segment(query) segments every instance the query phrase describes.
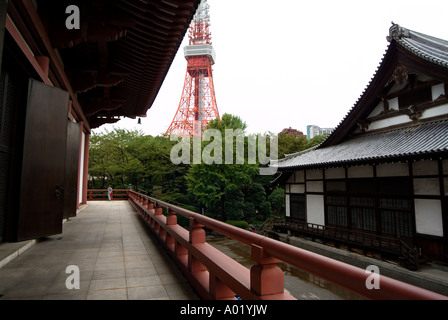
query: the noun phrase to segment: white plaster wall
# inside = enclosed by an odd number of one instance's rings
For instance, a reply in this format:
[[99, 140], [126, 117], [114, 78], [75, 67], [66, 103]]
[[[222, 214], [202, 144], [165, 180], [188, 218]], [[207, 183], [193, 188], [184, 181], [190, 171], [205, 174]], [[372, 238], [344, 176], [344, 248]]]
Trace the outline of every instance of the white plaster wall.
[[324, 206], [324, 196], [322, 195], [307, 195], [307, 222], [321, 225], [325, 225]]
[[295, 174], [295, 182], [304, 182], [304, 171], [296, 171]]
[[328, 179], [341, 179], [345, 178], [345, 169], [341, 167], [337, 167], [339, 168], [331, 168], [325, 169], [325, 178]]
[[396, 98], [395, 98], [388, 100], [389, 104], [389, 110], [399, 110], [399, 100], [397, 96]]
[[349, 167], [348, 170], [348, 177], [351, 178], [356, 178], [373, 177], [373, 167], [369, 166], [355, 166], [353, 167]]
[[378, 177], [401, 176], [407, 176], [409, 175], [409, 171], [408, 164], [406, 163], [389, 163], [387, 164], [381, 164], [376, 167]]
[[413, 179], [414, 190], [414, 194], [417, 195], [440, 195], [440, 193], [439, 178], [417, 178]]
[[431, 87], [432, 94], [432, 98], [433, 100], [437, 99], [440, 95], [445, 94], [444, 83], [442, 83]]
[[374, 117], [378, 115], [382, 112], [384, 111], [384, 103], [382, 100], [374, 109], [369, 115], [367, 118], [369, 118]]
[[294, 185], [290, 185], [290, 193], [302, 193], [302, 195], [305, 191], [305, 186], [302, 184], [292, 184]]
[[423, 175], [438, 175], [438, 162], [435, 160], [424, 160], [422, 161], [418, 161], [413, 163], [413, 174], [414, 176]]
[[415, 199], [415, 209], [416, 231], [417, 233], [430, 235], [443, 237], [443, 228], [442, 217], [441, 202], [440, 200], [426, 199]]
[[323, 173], [322, 169], [313, 169], [309, 170], [306, 170], [306, 178], [307, 180], [312, 179], [323, 179]]
[[448, 104], [444, 104], [439, 106], [427, 109], [422, 113], [422, 117], [420, 119], [430, 118], [433, 117], [447, 114], [448, 112]]
[[306, 184], [306, 188], [307, 192], [323, 192], [323, 182], [321, 181], [307, 181]]
[[369, 126], [369, 131], [388, 127], [405, 123], [410, 122], [411, 122], [411, 119], [406, 115], [399, 115], [397, 116], [388, 118], [372, 122]]
[[290, 196], [291, 195], [287, 194], [285, 196], [285, 213], [286, 217], [290, 217]]

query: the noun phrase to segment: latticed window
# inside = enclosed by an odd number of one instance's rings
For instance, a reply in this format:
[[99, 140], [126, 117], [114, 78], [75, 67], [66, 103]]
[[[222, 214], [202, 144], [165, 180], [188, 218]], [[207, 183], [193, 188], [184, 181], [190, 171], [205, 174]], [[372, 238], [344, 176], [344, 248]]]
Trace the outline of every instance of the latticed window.
[[328, 224], [331, 225], [343, 226], [347, 226], [347, 202], [345, 196], [327, 196], [327, 210]]
[[352, 227], [364, 230], [371, 231], [376, 231], [376, 216], [374, 206], [375, 208], [375, 199], [371, 197], [350, 197], [351, 213], [351, 217]]
[[381, 218], [381, 224], [382, 232], [400, 236], [411, 237], [413, 233], [412, 214], [410, 210], [411, 204], [408, 199], [386, 198], [380, 198]]
[[291, 194], [290, 197], [290, 213], [291, 217], [297, 219], [306, 221], [306, 196], [302, 194]]
[[386, 178], [354, 178], [343, 180], [326, 181], [326, 224], [351, 229], [356, 229], [365, 232], [371, 232], [383, 235], [405, 237], [412, 237], [413, 232], [412, 196], [412, 180], [408, 177], [390, 177]]

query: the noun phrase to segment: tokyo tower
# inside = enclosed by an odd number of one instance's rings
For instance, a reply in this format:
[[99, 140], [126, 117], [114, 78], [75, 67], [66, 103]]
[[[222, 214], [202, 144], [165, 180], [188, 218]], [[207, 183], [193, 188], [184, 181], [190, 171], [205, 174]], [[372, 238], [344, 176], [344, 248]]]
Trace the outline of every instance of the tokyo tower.
[[171, 123], [166, 132], [167, 135], [188, 136], [201, 135], [210, 121], [220, 116], [217, 107], [212, 72], [212, 66], [215, 62], [215, 53], [211, 41], [209, 7], [206, 0], [202, 0], [192, 21], [189, 28], [189, 45], [184, 47], [184, 56], [187, 61], [187, 69], [182, 94], [177, 111]]

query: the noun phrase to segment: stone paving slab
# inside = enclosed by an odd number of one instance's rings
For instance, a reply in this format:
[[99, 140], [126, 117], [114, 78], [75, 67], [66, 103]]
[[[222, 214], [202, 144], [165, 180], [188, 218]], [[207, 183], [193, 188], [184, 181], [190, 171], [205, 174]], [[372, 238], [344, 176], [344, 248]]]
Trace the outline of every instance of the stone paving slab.
[[[169, 257], [153, 237], [147, 227], [127, 201], [91, 201], [77, 216], [66, 221], [63, 226], [63, 233], [40, 240], [5, 265], [0, 270], [0, 299], [9, 300], [35, 299], [40, 300], [145, 300], [149, 299], [176, 300], [196, 300], [200, 299]], [[69, 277], [69, 284], [74, 283], [74, 272], [66, 272], [66, 268], [71, 265], [77, 266], [79, 270], [79, 289], [67, 289], [66, 282]]]

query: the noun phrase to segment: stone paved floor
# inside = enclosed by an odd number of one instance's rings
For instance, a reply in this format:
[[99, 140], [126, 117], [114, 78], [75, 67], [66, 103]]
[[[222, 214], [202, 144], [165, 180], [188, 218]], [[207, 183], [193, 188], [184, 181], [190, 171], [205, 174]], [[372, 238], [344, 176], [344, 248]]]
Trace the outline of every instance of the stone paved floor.
[[[159, 245], [146, 226], [127, 201], [92, 201], [75, 217], [70, 219], [63, 224], [63, 234], [42, 239], [0, 269], [0, 299], [51, 299], [104, 300], [108, 299], [123, 300], [157, 299], [168, 300], [198, 300], [199, 298], [172, 261]], [[66, 273], [66, 268], [71, 265], [79, 267], [80, 289], [67, 289], [66, 282], [73, 285], [75, 273], [71, 272]]]

